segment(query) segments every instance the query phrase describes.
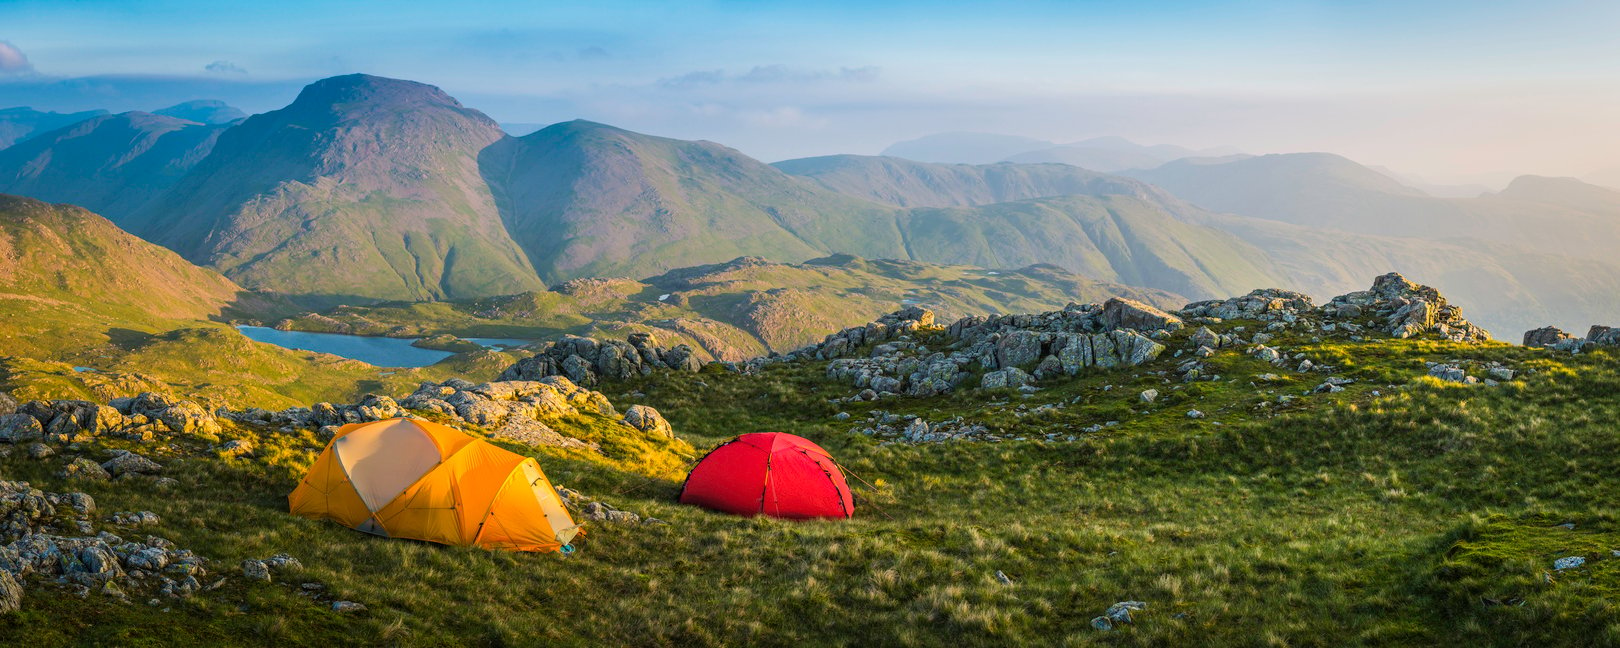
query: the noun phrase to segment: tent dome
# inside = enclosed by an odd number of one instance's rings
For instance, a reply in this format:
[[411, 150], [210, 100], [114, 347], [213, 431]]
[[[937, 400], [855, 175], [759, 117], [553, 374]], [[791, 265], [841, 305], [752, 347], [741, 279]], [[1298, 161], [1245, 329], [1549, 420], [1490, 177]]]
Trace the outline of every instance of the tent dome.
[[844, 474], [826, 451], [808, 439], [785, 433], [749, 433], [723, 443], [704, 457], [690, 473], [679, 496], [679, 502], [739, 515], [762, 515], [794, 519], [825, 518], [847, 518], [853, 515], [854, 505]]
[[315, 519], [329, 519], [362, 531], [391, 538], [406, 538], [446, 544], [529, 551], [556, 551], [581, 532], [536, 461], [446, 426], [415, 418], [399, 418], [342, 426], [289, 497], [291, 513]]

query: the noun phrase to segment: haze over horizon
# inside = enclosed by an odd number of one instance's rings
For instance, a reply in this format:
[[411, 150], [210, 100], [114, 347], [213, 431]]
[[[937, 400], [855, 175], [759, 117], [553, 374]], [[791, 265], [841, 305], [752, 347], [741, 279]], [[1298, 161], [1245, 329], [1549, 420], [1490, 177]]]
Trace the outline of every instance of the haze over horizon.
[[[1364, 3], [1179, 2], [1121, 8], [1102, 3], [1027, 2], [1011, 7], [968, 2], [944, 12], [917, 1], [869, 7], [853, 3], [710, 2], [673, 7], [637, 2], [600, 3], [590, 8], [523, 4], [471, 11], [455, 6], [288, 2], [273, 8], [176, 0], [136, 3], [105, 0], [67, 4], [30, 1], [0, 3], [0, 107], [27, 105], [46, 110], [148, 110], [190, 99], [222, 99], [253, 113], [281, 107], [312, 79], [358, 71], [431, 83], [502, 122], [542, 124], [582, 118], [669, 137], [715, 140], [766, 161], [838, 153], [876, 154], [894, 142], [949, 130], [1000, 133], [1063, 142], [1116, 134], [1147, 145], [1234, 146], [1250, 153], [1329, 151], [1435, 182], [1496, 184], [1520, 174], [1571, 176], [1618, 184], [1620, 88], [1611, 79], [1620, 57], [1620, 7], [1600, 2]], [[314, 11], [329, 17], [322, 27], [293, 26]], [[506, 28], [487, 28], [497, 13]]]

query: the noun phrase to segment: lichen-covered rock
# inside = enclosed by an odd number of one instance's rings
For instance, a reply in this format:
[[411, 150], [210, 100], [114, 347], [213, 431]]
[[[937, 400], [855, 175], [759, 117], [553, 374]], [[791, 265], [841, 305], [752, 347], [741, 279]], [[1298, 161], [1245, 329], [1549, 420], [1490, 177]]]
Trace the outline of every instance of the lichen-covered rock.
[[5, 615], [19, 611], [21, 608], [24, 591], [22, 586], [9, 571], [0, 568], [0, 615]]
[[24, 443], [43, 439], [44, 429], [40, 422], [32, 416], [21, 413], [14, 413], [0, 416], [0, 442], [11, 443]]
[[637, 404], [628, 408], [622, 421], [628, 425], [641, 431], [656, 434], [670, 438], [674, 438], [674, 433], [671, 425], [661, 415], [657, 410], [649, 406]]
[[1131, 329], [1140, 331], [1163, 330], [1173, 330], [1181, 328], [1183, 324], [1181, 319], [1150, 305], [1133, 300], [1115, 297], [1105, 302], [1099, 317], [1101, 324], [1108, 329]]
[[252, 559], [246, 559], [241, 564], [241, 568], [244, 578], [250, 581], [271, 582], [272, 578], [270, 567], [264, 561]]
[[252, 454], [254, 448], [251, 441], [243, 439], [233, 439], [222, 445], [219, 450], [219, 456], [226, 458], [230, 458], [247, 456]]
[[189, 401], [179, 401], [155, 413], [155, 418], [161, 421], [173, 432], [181, 435], [209, 437], [216, 436], [221, 432], [221, 427], [213, 415], [196, 403]]
[[154, 474], [162, 471], [161, 465], [142, 455], [130, 452], [124, 452], [99, 466], [113, 477], [119, 477], [127, 474], [146, 475]]
[[987, 389], [1008, 388], [1020, 387], [1034, 382], [1034, 377], [1015, 367], [1008, 368], [986, 373], [981, 379], [981, 388]]
[[99, 464], [85, 457], [78, 457], [69, 462], [63, 469], [62, 476], [69, 479], [79, 479], [97, 481], [103, 481], [111, 478], [111, 474]]

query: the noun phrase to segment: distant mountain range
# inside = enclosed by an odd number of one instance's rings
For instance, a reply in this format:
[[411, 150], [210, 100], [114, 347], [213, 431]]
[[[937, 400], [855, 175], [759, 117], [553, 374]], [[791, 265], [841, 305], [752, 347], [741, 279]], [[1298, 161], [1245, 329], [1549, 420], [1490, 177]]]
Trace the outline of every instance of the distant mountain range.
[[[751, 256], [792, 263], [833, 254], [1001, 268], [1048, 264], [1100, 281], [1141, 286], [1200, 300], [1269, 285], [1326, 295], [1358, 289], [1368, 276], [1399, 269], [1475, 305], [1474, 318], [1504, 337], [1547, 322], [1571, 325], [1615, 319], [1620, 309], [1601, 293], [1617, 281], [1612, 252], [1620, 241], [1620, 200], [1614, 192], [1570, 179], [1522, 178], [1500, 192], [1475, 198], [1438, 198], [1340, 156], [1318, 153], [1255, 156], [1138, 145], [1109, 137], [1064, 147], [993, 136], [960, 137], [987, 158], [1021, 146], [1023, 153], [1083, 148], [1166, 162], [1113, 175], [1062, 162], [943, 164], [888, 157], [839, 155], [766, 164], [717, 143], [658, 138], [584, 120], [554, 124], [520, 137], [430, 85], [353, 74], [312, 83], [286, 108], [215, 125], [172, 115], [219, 121], [231, 115], [218, 106], [198, 105], [165, 114], [94, 115], [0, 150], [0, 191], [79, 204], [250, 289], [292, 294], [317, 307], [387, 300], [464, 300], [527, 292], [579, 277], [649, 277], [680, 268]], [[951, 137], [907, 144], [941, 151]]]
[[1149, 168], [1174, 160], [1191, 157], [1217, 157], [1237, 155], [1242, 152], [1230, 147], [1196, 150], [1173, 145], [1141, 145], [1117, 136], [1100, 137], [1067, 144], [1062, 144], [1031, 138], [984, 133], [952, 132], [931, 135], [894, 144], [883, 151], [882, 155], [935, 163], [988, 164], [999, 162], [1038, 163], [1062, 163], [1102, 172]]
[[[1004, 193], [1005, 198], [1046, 195], [1035, 202], [932, 209], [906, 208], [795, 176], [718, 144], [658, 138], [581, 120], [554, 125], [520, 138], [506, 136], [495, 122], [428, 85], [352, 74], [310, 84], [291, 105], [221, 128], [135, 113], [41, 135], [0, 155], [0, 190], [79, 203], [250, 288], [297, 294], [334, 304], [376, 299], [449, 299], [511, 294], [586, 275], [645, 277], [681, 267], [751, 255], [792, 262], [832, 253], [1008, 267], [1051, 262], [1102, 281], [1125, 282], [1201, 298], [1275, 280], [1261, 254], [1229, 236], [1170, 218], [1167, 195], [1133, 180], [1091, 177], [1092, 186]], [[170, 142], [175, 146], [148, 145], [139, 165], [123, 161], [141, 149], [126, 142]], [[1070, 168], [1053, 166], [1050, 173], [1074, 175]], [[933, 199], [917, 205], [952, 205]]]
[[53, 130], [79, 122], [96, 116], [108, 114], [106, 110], [97, 110], [69, 113], [44, 112], [25, 107], [0, 109], [0, 148], [4, 148], [38, 133]]
[[[44, 112], [27, 107], [0, 108], [0, 149], [4, 149], [37, 135], [82, 122], [93, 118], [110, 114], [107, 110], [93, 110], [69, 113]], [[153, 114], [204, 124], [216, 125], [229, 123], [247, 117], [242, 111], [221, 101], [213, 100], [194, 100], [152, 111]]]

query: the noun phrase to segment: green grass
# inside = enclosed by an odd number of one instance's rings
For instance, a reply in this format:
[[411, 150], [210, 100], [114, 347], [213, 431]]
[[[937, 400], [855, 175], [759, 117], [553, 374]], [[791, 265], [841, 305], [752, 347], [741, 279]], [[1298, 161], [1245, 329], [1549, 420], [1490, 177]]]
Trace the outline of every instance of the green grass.
[[[218, 561], [227, 572], [241, 559], [289, 550], [338, 596], [369, 605], [362, 615], [340, 618], [282, 586], [233, 583], [217, 593], [162, 609], [69, 597], [32, 585], [23, 616], [0, 622], [0, 632], [23, 643], [103, 644], [114, 630], [79, 619], [105, 619], [130, 644], [258, 643], [261, 636], [292, 645], [1154, 645], [1606, 645], [1620, 643], [1614, 594], [1620, 530], [1614, 514], [1620, 353], [1565, 356], [1503, 345], [1469, 346], [1429, 341], [1313, 342], [1285, 337], [1280, 343], [1359, 380], [1341, 393], [1301, 396], [1287, 407], [1256, 407], [1319, 383], [1227, 350], [1209, 360], [1223, 381], [1167, 386], [1157, 374], [1175, 360], [1052, 382], [1033, 396], [969, 391], [947, 397], [836, 406], [825, 400], [855, 391], [823, 378], [819, 364], [775, 367], [753, 378], [708, 369], [695, 376], [660, 374], [607, 391], [619, 408], [641, 401], [659, 408], [699, 453], [736, 433], [775, 430], [804, 435], [825, 446], [856, 477], [857, 515], [850, 522], [791, 522], [731, 517], [677, 505], [678, 471], [639, 471], [624, 463], [540, 451], [540, 462], [554, 482], [670, 524], [628, 527], [594, 523], [573, 556], [510, 554], [385, 540], [285, 514], [285, 496], [317, 447], [312, 437], [266, 437], [263, 460], [188, 459], [174, 468], [185, 487], [163, 494], [139, 484], [83, 484], [105, 510], [151, 509], [164, 517], [161, 534]], [[937, 419], [960, 415], [1032, 441], [885, 445], [849, 431], [871, 407]], [[1504, 361], [1536, 372], [1498, 387], [1450, 385], [1422, 377], [1424, 360]], [[1146, 601], [1136, 623], [1104, 634], [1088, 626], [1110, 603]], [[0, 461], [0, 472], [63, 491], [48, 467], [14, 456]], [[1579, 554], [1589, 564], [1542, 579], [1556, 557]], [[1151, 385], [1164, 396], [1144, 407], [1136, 393]], [[1281, 386], [1251, 380], [1264, 371], [1289, 377]], [[1040, 404], [1080, 401], [1054, 412], [1030, 414]], [[1091, 435], [1081, 428], [1106, 419], [1122, 423]], [[1184, 416], [1194, 406], [1210, 415], [1198, 421]], [[1076, 441], [1040, 441], [1054, 431]]]

